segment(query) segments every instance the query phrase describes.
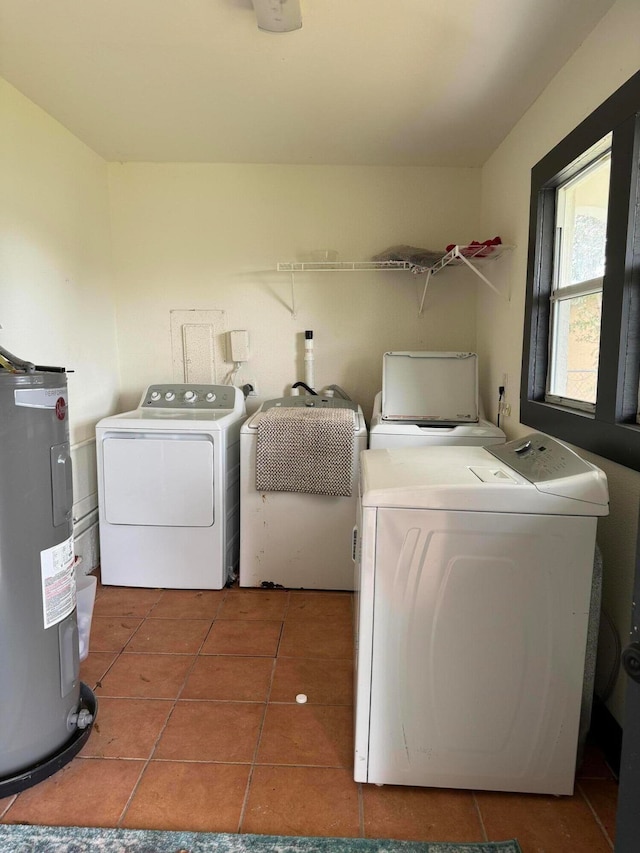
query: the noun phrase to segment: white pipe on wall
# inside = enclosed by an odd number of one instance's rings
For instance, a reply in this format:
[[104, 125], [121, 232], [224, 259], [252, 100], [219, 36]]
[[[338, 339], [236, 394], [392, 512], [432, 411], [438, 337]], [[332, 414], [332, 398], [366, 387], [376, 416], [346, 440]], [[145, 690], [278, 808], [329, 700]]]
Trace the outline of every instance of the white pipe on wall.
[[314, 354], [313, 350], [314, 346], [313, 335], [313, 331], [307, 330], [305, 333], [305, 352], [304, 357], [305, 379], [305, 384], [309, 386], [309, 388], [314, 389], [315, 384], [314, 371]]

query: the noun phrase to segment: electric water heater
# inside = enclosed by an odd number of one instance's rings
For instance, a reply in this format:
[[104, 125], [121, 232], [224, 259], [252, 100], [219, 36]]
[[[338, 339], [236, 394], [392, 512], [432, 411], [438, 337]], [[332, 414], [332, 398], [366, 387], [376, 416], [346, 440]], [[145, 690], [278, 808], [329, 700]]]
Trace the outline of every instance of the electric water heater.
[[67, 407], [66, 373], [4, 357], [10, 354], [0, 349], [0, 576], [0, 797], [9, 795], [47, 777], [65, 763], [81, 748], [80, 729], [91, 723], [92, 715], [83, 706], [90, 690], [80, 683], [72, 520], [72, 482]]

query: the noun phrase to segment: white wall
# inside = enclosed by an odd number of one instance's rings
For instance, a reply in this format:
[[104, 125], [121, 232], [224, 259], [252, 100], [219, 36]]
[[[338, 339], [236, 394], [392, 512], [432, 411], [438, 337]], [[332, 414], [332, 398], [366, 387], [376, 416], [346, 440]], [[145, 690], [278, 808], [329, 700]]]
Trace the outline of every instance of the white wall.
[[96, 420], [114, 409], [118, 385], [114, 300], [111, 293], [111, 246], [106, 163], [64, 128], [0, 78], [0, 290], [0, 344], [19, 357], [40, 364], [63, 366], [74, 372], [69, 375], [69, 421], [74, 471], [74, 532], [77, 555], [85, 558], [83, 568], [88, 572], [97, 562], [95, 447], [94, 428]]
[[0, 78], [0, 310], [0, 344], [18, 356], [36, 363], [65, 366], [75, 371], [69, 378], [70, 438], [73, 444], [92, 437], [95, 421], [113, 408], [118, 382], [114, 303], [111, 292], [111, 255], [106, 163], [64, 128]]
[[383, 351], [395, 349], [473, 349], [475, 345], [475, 286], [467, 272], [449, 269], [434, 279], [427, 296], [424, 316], [417, 316], [423, 281], [408, 273], [300, 273], [295, 280], [296, 317], [291, 317], [291, 275], [274, 272], [278, 261], [299, 261], [309, 249], [334, 248], [342, 261], [364, 260], [396, 243], [443, 250], [448, 243], [469, 240], [477, 236], [480, 176], [478, 169], [272, 166], [259, 165], [109, 164], [117, 293], [117, 318], [124, 407], [133, 406], [147, 383], [172, 380], [169, 313], [171, 309], [224, 309], [228, 329], [249, 329], [252, 357], [237, 380], [254, 379], [261, 399], [282, 396], [293, 381], [304, 378], [302, 334], [306, 328], [315, 331], [316, 386], [337, 383], [370, 412], [374, 393], [380, 388]]
[[[619, 0], [492, 156], [482, 169], [482, 220], [484, 233], [499, 233], [518, 246], [506, 263], [498, 260], [492, 272], [502, 285], [511, 288], [511, 303], [498, 299], [485, 289], [480, 288], [477, 305], [477, 343], [482, 371], [483, 393], [494, 401], [489, 413], [495, 418], [495, 402], [504, 374], [508, 374], [507, 399], [512, 407], [512, 415], [502, 424], [510, 437], [516, 437], [531, 430], [518, 420], [529, 218], [530, 173], [533, 166], [556, 144], [640, 68], [640, 4], [635, 0]], [[640, 489], [640, 474], [590, 454], [584, 454], [607, 473], [611, 500], [611, 515], [599, 522], [598, 539], [603, 553], [604, 567], [603, 604], [618, 626], [624, 644], [629, 629]], [[621, 677], [608, 706], [621, 724], [623, 717], [625, 679]]]

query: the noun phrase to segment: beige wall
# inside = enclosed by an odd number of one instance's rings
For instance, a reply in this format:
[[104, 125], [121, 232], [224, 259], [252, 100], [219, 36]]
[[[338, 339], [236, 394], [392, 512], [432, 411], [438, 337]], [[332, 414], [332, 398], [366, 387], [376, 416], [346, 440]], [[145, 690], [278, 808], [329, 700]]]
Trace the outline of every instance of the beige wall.
[[424, 281], [408, 273], [306, 273], [295, 276], [296, 317], [291, 316], [291, 275], [274, 272], [279, 261], [297, 261], [309, 250], [331, 248], [345, 261], [364, 260], [398, 242], [440, 249], [450, 242], [470, 240], [478, 233], [480, 171], [476, 169], [239, 165], [109, 164], [117, 293], [117, 320], [124, 406], [134, 405], [147, 383], [171, 380], [170, 309], [220, 309], [226, 312], [227, 329], [247, 328], [251, 339], [251, 360], [237, 379], [255, 381], [261, 399], [282, 396], [293, 381], [304, 379], [302, 331], [312, 328], [315, 336], [316, 385], [339, 384], [369, 412], [374, 394], [380, 387], [383, 351], [395, 349], [472, 350], [475, 346], [475, 285], [470, 274], [457, 270], [443, 272], [430, 286], [423, 316], [417, 314]]
[[0, 295], [0, 344], [18, 356], [36, 363], [66, 366], [75, 371], [69, 378], [70, 427], [72, 444], [92, 437], [95, 421], [114, 407], [118, 383], [114, 304], [111, 293], [111, 256], [106, 163], [64, 128], [0, 78]]
[[[239, 378], [256, 382], [260, 399], [282, 395], [293, 380], [303, 378], [301, 333], [310, 327], [316, 334], [316, 384], [338, 383], [360, 401], [368, 413], [380, 380], [382, 352], [392, 349], [477, 349], [480, 355], [481, 391], [487, 412], [495, 421], [497, 389], [507, 376], [507, 398], [513, 414], [502, 422], [510, 438], [529, 430], [517, 420], [526, 270], [530, 169], [545, 153], [640, 66], [640, 8], [635, 0], [619, 0], [481, 170], [468, 169], [145, 164], [107, 164], [9, 85], [0, 80], [0, 124], [11, 131], [0, 134], [0, 325], [0, 343], [22, 357], [75, 369], [70, 379], [72, 442], [92, 437], [95, 420], [112, 411], [135, 405], [142, 389], [150, 382], [171, 380], [170, 309], [224, 309], [227, 328], [247, 328], [253, 357]], [[333, 273], [296, 277], [297, 317], [291, 317], [290, 277], [273, 272], [278, 261], [296, 260], [306, 251], [321, 248], [337, 249], [341, 260], [362, 260], [396, 242], [432, 248], [498, 235], [518, 248], [490, 268], [490, 277], [511, 299], [501, 299], [464, 269], [446, 270], [429, 286], [424, 317], [417, 316], [423, 282], [408, 274]], [[599, 538], [605, 561], [604, 600], [624, 639], [629, 623], [640, 475], [604, 460], [594, 459], [608, 473], [612, 514], [599, 525]], [[624, 686], [621, 679], [609, 706], [622, 723]], [[115, 292], [111, 295], [111, 248], [115, 259]]]
[[[485, 165], [482, 172], [482, 220], [484, 233], [499, 233], [518, 246], [508, 259], [496, 263], [495, 276], [511, 293], [511, 303], [496, 298], [488, 291], [480, 289], [477, 306], [477, 343], [482, 371], [481, 382], [484, 393], [496, 401], [498, 387], [507, 373], [507, 398], [513, 413], [502, 423], [510, 438], [531, 431], [519, 422], [519, 393], [522, 350], [529, 214], [530, 170], [545, 154], [640, 67], [640, 6], [636, 0], [619, 0], [543, 93]], [[589, 454], [584, 454], [607, 473], [611, 500], [611, 515], [599, 522], [598, 537], [604, 560], [604, 606], [615, 622], [625, 643], [629, 629], [640, 489], [640, 474]], [[624, 678], [619, 678], [617, 686], [608, 706], [619, 722], [623, 722]], [[495, 401], [489, 411], [495, 417]]]
[[111, 242], [106, 163], [58, 123], [4, 81], [0, 80], [0, 315], [0, 344], [16, 355], [36, 363], [62, 366], [74, 371], [68, 376], [70, 437], [73, 465], [75, 553], [82, 559], [84, 571], [89, 571], [98, 563], [97, 500], [94, 428], [97, 419], [115, 409], [119, 383], [115, 325], [115, 305], [112, 294]]

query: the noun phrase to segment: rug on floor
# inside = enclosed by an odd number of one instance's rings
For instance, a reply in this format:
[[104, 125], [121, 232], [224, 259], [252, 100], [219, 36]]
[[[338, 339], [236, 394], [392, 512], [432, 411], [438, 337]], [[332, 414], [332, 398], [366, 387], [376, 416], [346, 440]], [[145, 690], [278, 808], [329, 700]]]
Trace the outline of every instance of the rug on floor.
[[109, 829], [77, 827], [58, 827], [0, 824], [0, 849], [5, 853], [522, 853], [517, 841], [466, 843], [455, 844], [449, 843], [415, 842], [353, 838], [331, 838], [289, 837], [262, 835], [143, 830]]

